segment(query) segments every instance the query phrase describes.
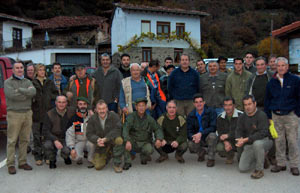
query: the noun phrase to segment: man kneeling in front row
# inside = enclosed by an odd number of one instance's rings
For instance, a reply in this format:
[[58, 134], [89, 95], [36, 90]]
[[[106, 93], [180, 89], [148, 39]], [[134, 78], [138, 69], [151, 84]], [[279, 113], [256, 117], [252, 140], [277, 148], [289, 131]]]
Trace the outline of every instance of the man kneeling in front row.
[[252, 95], [248, 95], [243, 98], [243, 102], [245, 113], [239, 117], [236, 130], [236, 147], [244, 147], [240, 160], [239, 165], [239, 169], [241, 172], [245, 172], [255, 167], [255, 171], [252, 173], [251, 177], [254, 179], [258, 179], [264, 176], [264, 172], [263, 172], [265, 156], [266, 154], [272, 146], [272, 142], [271, 137], [269, 130], [269, 121], [266, 114], [262, 110], [257, 109], [255, 99]]
[[166, 110], [167, 108], [167, 113], [163, 114], [157, 121], [158, 123], [162, 128], [164, 135], [163, 145], [164, 144], [165, 144], [163, 147], [156, 149], [160, 155], [160, 157], [155, 161], [159, 163], [160, 163], [168, 159], [168, 153], [172, 153], [172, 152], [176, 151], [175, 156], [176, 160], [180, 163], [184, 163], [185, 161], [182, 156], [186, 151], [188, 146], [187, 145], [187, 137], [186, 122], [184, 118], [180, 115], [177, 114], [177, 106], [175, 101], [173, 100], [172, 100], [167, 103]]
[[138, 98], [135, 102], [135, 107], [137, 111], [133, 112], [134, 113], [129, 114], [123, 127], [123, 133], [124, 141], [126, 142], [125, 147], [124, 159], [125, 163], [123, 169], [128, 170], [131, 166], [131, 156], [130, 154], [132, 150], [136, 152], [140, 153], [141, 163], [142, 165], [146, 165], [148, 161], [151, 161], [151, 154], [153, 153], [152, 140], [153, 131], [156, 139], [155, 143], [155, 147], [159, 149], [162, 145], [163, 135], [161, 128], [153, 118], [145, 112], [147, 107], [147, 98]]
[[95, 151], [93, 163], [96, 170], [100, 170], [104, 168], [107, 163], [109, 163], [111, 156], [113, 157], [114, 169], [116, 173], [122, 173], [122, 168], [120, 167], [121, 163], [121, 158], [123, 154], [123, 140], [121, 136], [121, 127], [122, 129], [121, 121], [119, 117], [116, 113], [112, 111], [108, 111], [108, 107], [104, 100], [99, 100], [96, 105], [96, 112], [89, 120], [87, 128], [87, 139], [91, 142], [96, 146]]

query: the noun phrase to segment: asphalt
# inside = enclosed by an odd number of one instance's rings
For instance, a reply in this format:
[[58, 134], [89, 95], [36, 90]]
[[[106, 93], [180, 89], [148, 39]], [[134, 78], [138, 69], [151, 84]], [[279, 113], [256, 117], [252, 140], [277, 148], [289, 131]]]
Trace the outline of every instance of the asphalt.
[[[288, 170], [277, 174], [271, 173], [269, 169], [265, 171], [265, 175], [262, 179], [254, 180], [250, 178], [250, 172], [246, 173], [240, 173], [237, 168], [237, 161], [232, 165], [226, 165], [223, 158], [216, 156], [216, 165], [212, 168], [207, 168], [205, 162], [197, 162], [197, 156], [188, 152], [184, 156], [186, 164], [179, 164], [174, 158], [174, 154], [170, 155], [168, 160], [160, 164], [155, 163], [154, 159], [158, 158], [158, 154], [155, 152], [152, 157], [153, 161], [146, 165], [141, 165], [138, 157], [133, 161], [133, 165], [131, 169], [119, 174], [115, 173], [112, 167], [112, 163], [109, 163], [103, 170], [99, 171], [87, 168], [87, 160], [80, 166], [75, 163], [71, 165], [65, 165], [62, 159], [58, 157], [57, 169], [51, 171], [46, 164], [39, 166], [34, 165], [34, 160], [31, 154], [28, 157], [28, 161], [33, 167], [32, 171], [17, 170], [17, 175], [8, 175], [6, 165], [0, 169], [0, 193], [99, 193], [198, 193], [271, 193], [300, 193], [300, 177], [292, 176]], [[0, 134], [0, 163], [5, 157], [6, 137]]]

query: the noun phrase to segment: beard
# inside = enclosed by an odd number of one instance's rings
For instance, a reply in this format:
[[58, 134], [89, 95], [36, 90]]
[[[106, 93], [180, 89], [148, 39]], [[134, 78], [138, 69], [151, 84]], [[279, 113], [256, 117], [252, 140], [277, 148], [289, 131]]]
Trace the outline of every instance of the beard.
[[87, 108], [80, 108], [82, 109], [78, 109], [78, 113], [79, 112], [83, 114], [85, 114], [87, 112]]

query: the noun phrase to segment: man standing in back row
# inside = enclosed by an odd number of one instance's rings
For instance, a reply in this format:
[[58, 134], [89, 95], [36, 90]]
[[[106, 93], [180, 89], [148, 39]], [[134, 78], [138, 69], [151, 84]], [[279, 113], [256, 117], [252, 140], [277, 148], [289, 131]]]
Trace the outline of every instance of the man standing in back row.
[[32, 99], [36, 93], [36, 90], [29, 79], [24, 78], [24, 67], [21, 62], [17, 62], [13, 64], [13, 75], [4, 82], [4, 90], [6, 99], [7, 109], [7, 165], [9, 174], [16, 174], [15, 163], [15, 156], [16, 144], [19, 139], [19, 153], [18, 155], [19, 169], [32, 170], [31, 166], [27, 164], [27, 147], [29, 143], [31, 129], [32, 127], [32, 117], [31, 104]]
[[188, 65], [190, 65], [190, 59], [188, 55], [184, 54], [182, 54], [180, 58], [180, 67], [174, 70], [169, 77], [168, 82], [168, 90], [170, 98], [171, 99], [175, 99], [177, 104], [177, 112], [181, 115], [186, 116], [192, 111], [194, 107], [193, 102], [193, 96], [200, 91], [200, 78], [198, 73]]

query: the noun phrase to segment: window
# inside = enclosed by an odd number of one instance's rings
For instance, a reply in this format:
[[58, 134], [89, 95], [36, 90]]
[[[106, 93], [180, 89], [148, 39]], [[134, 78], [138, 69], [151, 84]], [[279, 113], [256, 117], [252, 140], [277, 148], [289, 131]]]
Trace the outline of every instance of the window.
[[142, 61], [145, 62], [150, 62], [150, 61], [152, 58], [152, 48], [142, 48]]
[[175, 63], [180, 63], [180, 58], [183, 52], [183, 49], [181, 48], [175, 48], [174, 51], [174, 59]]
[[149, 21], [142, 20], [141, 23], [141, 33], [146, 33], [151, 32], [151, 22]]
[[22, 29], [17, 28], [13, 28], [13, 35], [12, 33], [13, 39], [13, 47], [16, 48], [21, 48], [22, 46]]
[[185, 30], [185, 23], [176, 23], [176, 35], [182, 37], [183, 37]]
[[167, 37], [169, 37], [170, 33], [170, 22], [157, 22], [157, 35]]

